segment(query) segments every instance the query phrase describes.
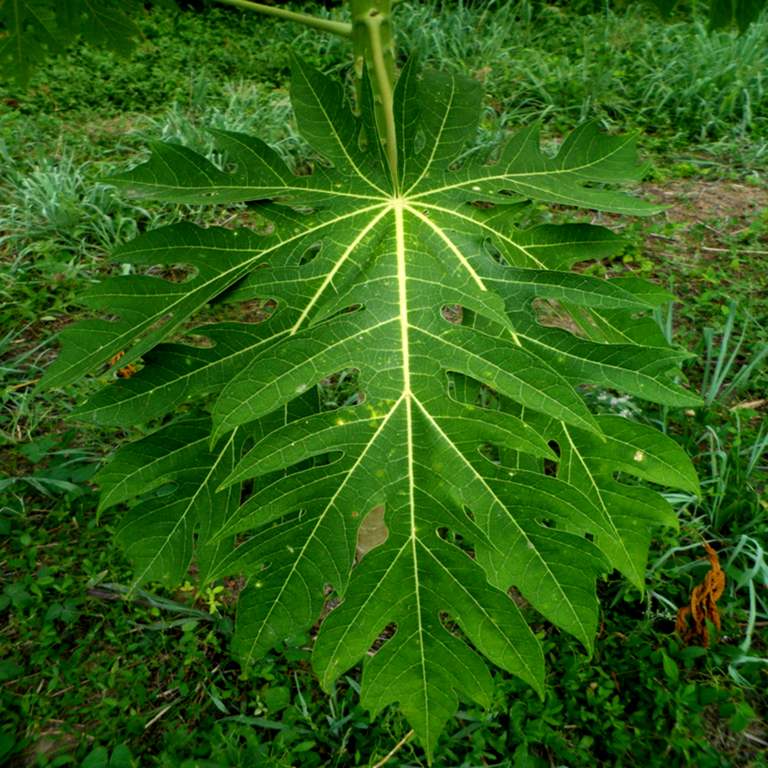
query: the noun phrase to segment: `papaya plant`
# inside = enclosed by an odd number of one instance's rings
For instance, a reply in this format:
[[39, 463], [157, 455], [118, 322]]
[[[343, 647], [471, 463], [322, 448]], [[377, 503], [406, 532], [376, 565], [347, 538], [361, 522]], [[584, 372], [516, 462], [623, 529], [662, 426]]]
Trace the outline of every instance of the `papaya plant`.
[[[545, 672], [541, 646], [518, 608], [520, 598], [591, 651], [598, 621], [596, 579], [616, 569], [642, 592], [652, 526], [677, 524], [671, 506], [642, 482], [699, 493], [698, 481], [686, 454], [667, 436], [623, 417], [592, 414], [581, 397], [584, 387], [607, 388], [677, 408], [699, 403], [676, 377], [685, 353], [670, 348], [650, 315], [670, 294], [637, 278], [598, 279], [573, 270], [574, 265], [615, 255], [627, 241], [608, 229], [588, 224], [525, 226], [533, 203], [548, 203], [628, 215], [651, 215], [660, 209], [615, 188], [643, 177], [633, 137], [606, 135], [594, 123], [578, 127], [552, 153], [544, 152], [536, 126], [518, 130], [489, 165], [464, 152], [474, 141], [483, 94], [476, 81], [421, 68], [412, 55], [396, 77], [391, 0], [350, 0], [350, 24], [291, 17], [352, 40], [357, 81], [354, 100], [342, 85], [293, 58], [291, 97], [299, 129], [316, 154], [310, 175], [297, 175], [258, 137], [211, 130], [220, 154], [218, 166], [180, 145], [157, 144], [149, 161], [111, 180], [127, 192], [176, 204], [247, 204], [257, 225], [233, 229], [179, 224], [145, 233], [117, 250], [111, 259], [131, 269], [90, 288], [81, 299], [97, 315], [62, 332], [63, 350], [39, 386], [55, 388], [108, 368], [112, 359], [139, 369], [132, 377], [113, 380], [77, 409], [76, 419], [102, 425], [159, 424], [155, 431], [119, 449], [96, 477], [101, 489], [100, 509], [128, 504], [116, 537], [136, 566], [135, 583], [180, 584], [194, 558], [202, 587], [231, 574], [249, 577], [238, 601], [235, 644], [245, 664], [319, 623], [330, 594], [342, 601], [323, 618], [312, 650], [313, 668], [327, 691], [344, 672], [363, 661], [361, 702], [374, 714], [397, 703], [432, 760], [440, 732], [463, 698], [490, 707], [493, 687], [486, 660], [524, 680], [543, 696]], [[356, 401], [331, 411], [321, 409], [316, 388], [328, 376], [356, 370], [359, 390]], [[195, 314], [229, 304], [231, 313], [258, 300], [263, 317], [195, 325]], [[155, 266], [183, 265], [187, 274], [181, 283], [146, 271]], [[364, 520], [376, 546], [356, 547]], [[560, 313], [557, 325], [543, 321], [544, 306]]]

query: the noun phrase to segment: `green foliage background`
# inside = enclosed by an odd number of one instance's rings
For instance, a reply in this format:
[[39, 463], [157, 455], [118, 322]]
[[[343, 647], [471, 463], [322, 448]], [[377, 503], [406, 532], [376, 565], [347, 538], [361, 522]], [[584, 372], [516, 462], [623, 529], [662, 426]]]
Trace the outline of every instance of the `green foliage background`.
[[[49, 57], [64, 52], [69, 45], [78, 40], [124, 56], [130, 55], [143, 35], [137, 19], [150, 3], [134, 0], [0, 0], [0, 73], [7, 78], [13, 78], [25, 87], [34, 69]], [[709, 29], [714, 30], [736, 24], [741, 32], [745, 32], [766, 6], [766, 0], [712, 0], [708, 6]], [[649, 0], [665, 18], [669, 18], [678, 5], [678, 0]], [[151, 0], [151, 5], [173, 9], [178, 4], [189, 11], [190, 3], [179, 0]], [[197, 7], [211, 4], [214, 0], [190, 4]], [[576, 3], [582, 12], [587, 6], [583, 3]], [[435, 4], [426, 3], [430, 8]]]
[[[3, 660], [23, 658], [23, 672], [36, 675], [33, 683], [17, 682], [13, 668], [2, 667], [11, 684], [4, 689], [11, 721], [4, 724], [7, 732], [22, 734], [12, 723], [43, 722], [65, 710], [84, 713], [69, 722], [75, 724], [92, 711], [91, 729], [113, 752], [114, 726], [95, 725], [109, 721], [106, 712], [112, 712], [135, 752], [147, 748], [143, 727], [166, 707], [154, 694], [177, 686], [192, 723], [208, 723], [197, 731], [212, 734], [199, 742], [187, 728], [163, 715], [149, 731], [156, 746], [164, 738], [165, 761], [202, 760], [214, 752], [230, 765], [247, 758], [254, 762], [289, 761], [310, 765], [313, 759], [364, 760], [365, 753], [384, 755], [405, 731], [396, 717], [388, 716], [372, 727], [357, 702], [354, 685], [345, 681], [332, 699], [335, 714], [330, 725], [326, 719], [329, 702], [313, 686], [301, 645], [308, 639], [292, 638], [286, 662], [270, 654], [254, 671], [252, 681], [240, 683], [227, 649], [230, 628], [223, 622], [213, 634], [205, 616], [183, 616], [180, 602], [164, 603], [154, 595], [142, 596], [150, 605], [94, 602], [85, 592], [85, 582], [98, 583], [107, 567], [112, 578], [128, 583], [129, 572], [97, 544], [109, 531], [97, 526], [91, 511], [94, 500], [83, 480], [92, 474], [99, 449], [94, 442], [84, 452], [69, 436], [53, 433], [50, 440], [35, 436], [19, 455], [19, 479], [27, 472], [29, 493], [18, 493], [19, 483], [7, 487], [19, 495], [6, 496], [4, 518], [9, 521], [9, 536], [5, 541], [10, 584], [6, 594], [12, 612], [4, 614], [10, 653]], [[670, 628], [661, 615], [654, 618], [651, 606], [660, 607], [654, 592], [683, 601], [702, 572], [695, 559], [695, 544], [670, 534], [654, 543], [654, 553], [662, 552], [657, 547], [673, 548], [674, 556], [652, 572], [648, 612], [616, 581], [600, 587], [610, 609], [605, 616], [605, 634], [598, 640], [596, 660], [586, 661], [578, 645], [555, 633], [549, 635], [547, 649], [553, 669], [551, 697], [544, 706], [512, 679], [492, 670], [500, 715], [463, 709], [443, 742], [446, 758], [477, 764], [516, 752], [515, 760], [534, 762], [546, 754], [586, 765], [628, 756], [649, 766], [670, 745], [664, 764], [730, 764], [734, 761], [715, 747], [712, 727], [712, 717], [718, 717], [731, 738], [750, 721], [750, 705], [760, 712], [755, 696], [729, 682], [723, 674], [737, 649], [736, 641], [723, 641], [714, 651], [701, 655], [682, 650], [663, 633]], [[710, 530], [719, 532], [720, 540], [737, 542], [742, 535], [760, 535], [759, 502], [746, 501], [743, 491], [753, 481], [732, 476], [721, 484], [704, 486], [713, 507], [682, 507], [682, 520], [698, 520], [725, 499]], [[723, 443], [732, 472], [742, 466], [740, 452], [750, 447], [752, 421], [737, 422], [714, 402], [692, 423], [673, 413], [663, 416], [645, 408], [635, 418], [665, 419], [670, 429], [694, 454], [701, 449], [696, 429], [706, 424]], [[713, 345], [720, 343], [723, 317], [719, 304], [728, 298], [728, 285], [742, 286], [735, 295], [746, 298], [759, 282], [759, 269], [750, 284], [733, 266], [720, 271], [721, 284], [707, 283], [691, 264], [692, 283], [708, 285], [712, 288], [695, 294], [680, 319], [691, 324], [688, 337], [693, 338], [702, 319], [714, 327]], [[180, 97], [193, 99], [192, 124], [177, 111], [146, 125], [144, 132], [168, 131], [204, 149], [205, 136], [192, 127], [220, 87], [216, 82], [200, 78], [201, 91], [192, 86]], [[56, 227], [56, 250], [36, 262], [38, 269], [50, 262], [53, 275], [70, 268], [72, 275], [83, 274], [81, 264], [56, 266], [62, 252], [80, 253], [84, 247], [101, 256], [114, 240], [100, 246], [90, 219], [74, 208], [72, 231], [89, 226], [86, 244], [76, 234], [70, 246], [65, 230]], [[6, 390], [3, 425], [17, 424], [27, 435], [50, 400], [21, 400], [24, 390]], [[60, 118], [42, 118], [31, 124], [31, 134], [6, 130], [28, 117], [5, 110], [5, 146], [20, 164], [18, 136], [54, 136], [54, 152]], [[26, 303], [17, 305], [33, 319], [62, 309], [68, 283], [49, 281], [43, 292], [32, 290]], [[23, 359], [5, 345], [4, 367], [14, 371], [6, 381], [20, 383], [35, 376], [36, 353]], [[738, 641], [744, 616], [737, 588], [728, 598], [733, 608], [726, 631]], [[27, 234], [24, 247], [51, 248], [50, 233], [37, 218], [38, 235]], [[28, 266], [19, 262], [13, 274], [14, 302], [28, 286]], [[126, 219], [146, 227], [144, 216], [132, 203], [112, 202]], [[53, 180], [71, 172], [64, 163], [38, 168], [35, 178]], [[118, 639], [134, 628], [129, 621], [156, 625], [155, 631], [139, 630], [136, 642], [125, 646]], [[759, 665], [749, 664], [736, 667], [760, 688]], [[34, 484], [54, 494], [54, 512], [47, 515], [45, 497], [35, 496]], [[129, 656], [136, 651], [153, 660], [136, 673]], [[759, 365], [746, 385], [756, 398], [761, 390]], [[746, 571], [736, 559], [729, 566], [733, 586]], [[342, 404], [352, 394], [343, 391], [324, 395], [324, 399]], [[105, 54], [96, 55], [107, 70], [118, 73], [124, 64], [114, 65]], [[743, 235], [728, 242], [733, 256], [737, 257], [745, 241]], [[96, 156], [100, 147], [89, 141], [78, 157]], [[679, 231], [657, 225], [650, 231], [675, 238]], [[228, 666], [227, 679], [211, 672], [222, 659]], [[93, 544], [84, 543], [77, 526], [90, 527]], [[743, 739], [736, 753], [748, 759], [750, 741]], [[737, 134], [740, 129], [722, 115], [720, 126]], [[14, 513], [18, 503], [34, 503], [25, 516]], [[4, 209], [5, 232], [19, 225]], [[25, 694], [38, 686], [38, 680], [45, 680], [42, 697]], [[133, 707], [147, 715], [138, 721], [125, 714]], [[740, 352], [750, 361], [754, 335]], [[728, 499], [750, 506], [727, 512]], [[658, 178], [678, 172], [661, 166], [654, 171]], [[689, 175], [711, 167], [686, 163]], [[223, 719], [227, 717], [254, 719], [248, 726]], [[760, 238], [759, 218], [755, 220], [749, 236]], [[108, 510], [100, 520], [109, 527], [115, 519]], [[52, 301], [45, 310], [36, 310], [33, 301]], [[635, 269], [651, 270], [644, 258], [635, 262]], [[700, 371], [694, 365], [686, 370], [698, 383]], [[37, 114], [32, 98], [21, 108]], [[609, 401], [595, 400], [597, 409], [609, 407]], [[717, 179], [720, 172], [713, 166], [707, 178]], [[410, 751], [407, 760], [419, 761], [418, 751]], [[102, 699], [87, 695], [89, 691], [104, 691]], [[577, 725], [578, 739], [564, 726]], [[89, 747], [83, 742], [78, 753], [81, 759]], [[220, 602], [218, 609], [226, 619], [227, 606]], [[257, 91], [255, 103], [260, 110], [264, 105]], [[32, 648], [36, 650], [16, 655], [15, 649]], [[135, 686], [137, 682], [146, 689], [146, 699]], [[262, 61], [270, 57], [269, 51], [259, 50]], [[469, 62], [450, 62], [450, 66], [465, 67]], [[50, 103], [47, 97], [39, 95], [40, 106]], [[120, 237], [124, 234], [104, 232], [106, 238]], [[760, 329], [749, 325], [749, 333], [760, 335]], [[76, 580], [64, 578], [67, 573], [80, 574]], [[102, 100], [98, 108], [115, 110]], [[347, 751], [355, 743], [361, 755]], [[661, 41], [666, 32], [653, 27]], [[88, 666], [80, 663], [87, 648]], [[609, 668], [619, 673], [615, 682], [609, 673]], [[58, 659], [54, 674], [49, 659]], [[104, 143], [111, 148], [114, 142], [108, 136]], [[28, 462], [43, 462], [34, 470]], [[533, 626], [546, 633], [546, 624]], [[11, 264], [4, 255], [3, 270]], [[749, 269], [743, 255], [741, 269]], [[760, 648], [760, 632], [753, 638]], [[216, 221], [214, 210], [206, 221]], [[484, 119], [483, 128], [495, 126]], [[574, 105], [569, 115], [580, 114]], [[719, 347], [712, 347], [715, 362]], [[157, 208], [146, 206], [155, 217]], [[169, 661], [168, 652], [180, 662]], [[697, 461], [709, 461], [707, 453]], [[634, 659], [646, 659], [640, 667]], [[227, 103], [215, 102], [219, 110]], [[98, 435], [98, 428], [85, 434]], [[19, 410], [16, 403], [28, 403]]]

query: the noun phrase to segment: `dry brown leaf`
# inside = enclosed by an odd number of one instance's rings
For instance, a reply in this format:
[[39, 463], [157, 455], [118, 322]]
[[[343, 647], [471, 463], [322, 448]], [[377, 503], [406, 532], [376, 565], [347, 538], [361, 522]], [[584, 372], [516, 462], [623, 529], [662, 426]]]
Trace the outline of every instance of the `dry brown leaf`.
[[[721, 626], [720, 616], [716, 604], [724, 590], [725, 582], [725, 575], [721, 568], [717, 554], [708, 544], [704, 543], [704, 547], [707, 554], [704, 559], [708, 560], [711, 566], [702, 583], [695, 587], [691, 595], [691, 603], [678, 611], [675, 630], [686, 646], [696, 644], [706, 648], [710, 646], [710, 637], [707, 625], [708, 620], [719, 630]], [[691, 621], [687, 618], [690, 613]]]
[[[135, 367], [131, 364], [130, 364], [119, 369], [117, 375], [122, 378], [128, 378], [137, 372]], [[110, 366], [113, 366], [124, 356], [125, 352], [121, 351], [112, 358], [109, 363]]]

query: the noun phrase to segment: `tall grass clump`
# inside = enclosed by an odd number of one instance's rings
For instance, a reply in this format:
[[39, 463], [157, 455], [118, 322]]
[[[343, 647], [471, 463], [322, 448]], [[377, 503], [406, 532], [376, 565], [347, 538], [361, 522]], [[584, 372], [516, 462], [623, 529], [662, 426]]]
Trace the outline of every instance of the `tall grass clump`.
[[720, 137], [729, 132], [744, 135], [751, 131], [765, 136], [768, 119], [768, 15], [763, 14], [762, 19], [741, 36], [731, 30], [709, 34], [703, 21], [658, 28], [655, 37], [641, 42], [636, 57], [638, 78], [637, 99], [649, 124], [655, 119], [660, 119], [661, 126], [680, 130], [687, 125], [689, 136], [701, 141]]
[[207, 129], [223, 130], [253, 134], [257, 133], [293, 167], [311, 154], [311, 150], [297, 130], [288, 93], [284, 88], [276, 89], [260, 83], [250, 83], [242, 80], [225, 87], [223, 99], [210, 97], [211, 80], [203, 73], [196, 79], [189, 108], [176, 101], [160, 115], [143, 115], [138, 117], [134, 128], [127, 132], [127, 137], [141, 145], [154, 141], [177, 143], [193, 149], [221, 168], [226, 167], [226, 157], [214, 149], [213, 138]]
[[95, 247], [102, 257], [119, 244], [135, 237], [138, 232], [136, 216], [149, 216], [148, 212], [139, 206], [127, 203], [114, 195], [110, 186], [90, 179], [89, 163], [78, 163], [71, 154], [58, 158], [43, 158], [31, 167], [11, 168], [1, 176], [6, 194], [6, 201], [0, 205], [1, 243], [13, 243], [22, 257], [36, 250], [40, 241], [54, 239], [60, 249], [75, 254], [90, 253]]
[[621, 11], [577, 15], [553, 6], [541, 6], [526, 0], [516, 3], [487, 0], [470, 4], [461, 1], [454, 5], [406, 3], [400, 8], [401, 50], [418, 50], [421, 58], [438, 66], [478, 77], [495, 97], [504, 125], [537, 119], [542, 115], [556, 128], [567, 128], [587, 119], [599, 118], [607, 123], [635, 124], [644, 130], [674, 132], [689, 140], [708, 141], [730, 135], [765, 134], [768, 111], [766, 76], [768, 69], [768, 17], [767, 13], [741, 37], [733, 29], [710, 34], [703, 19], [668, 25], [662, 23], [646, 8], [634, 6]]
[[[662, 572], [668, 584], [681, 583], [686, 576], [698, 583], [707, 569], [705, 560], [679, 556], [701, 550], [699, 539], [711, 541], [719, 550], [726, 579], [726, 590], [720, 601], [720, 612], [739, 633], [728, 645], [720, 645], [718, 652], [724, 654], [730, 676], [741, 685], [752, 686], [760, 673], [768, 671], [765, 643], [755, 628], [768, 622], [768, 565], [765, 548], [768, 541], [768, 430], [761, 414], [766, 389], [768, 346], [765, 342], [748, 349], [744, 343], [754, 319], [734, 302], [720, 328], [705, 327], [695, 351], [700, 354], [690, 362], [685, 373], [701, 393], [703, 404], [696, 410], [683, 413], [668, 409], [638, 411], [640, 420], [646, 420], [674, 437], [694, 460], [701, 480], [702, 498], [682, 493], [664, 494], [675, 509], [684, 531], [694, 531], [694, 543], [667, 548], [649, 568], [650, 583]], [[668, 340], [673, 339], [672, 306], [657, 316]]]
[[98, 281], [95, 271], [112, 250], [162, 221], [171, 221], [180, 214], [177, 210], [164, 211], [159, 207], [144, 206], [115, 194], [112, 185], [94, 180], [93, 176], [110, 168], [109, 162], [96, 167], [92, 162], [80, 162], [69, 152], [59, 157], [40, 157], [35, 160], [15, 161], [6, 150], [4, 167], [0, 172], [0, 274], [1, 291], [0, 332], [17, 327], [19, 322], [32, 323], [48, 313], [67, 311], [82, 285]]

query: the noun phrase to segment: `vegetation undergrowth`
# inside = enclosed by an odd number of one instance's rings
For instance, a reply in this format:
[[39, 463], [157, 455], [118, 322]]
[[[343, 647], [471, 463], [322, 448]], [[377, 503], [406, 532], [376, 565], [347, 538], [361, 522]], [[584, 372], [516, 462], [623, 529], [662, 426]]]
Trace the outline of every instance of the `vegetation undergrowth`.
[[[77, 396], [27, 394], [53, 354], [54, 333], [77, 317], [74, 295], [104, 274], [96, 266], [114, 247], [142, 231], [183, 218], [222, 225], [243, 211], [234, 206], [205, 212], [186, 206], [137, 205], [91, 179], [138, 158], [147, 139], [176, 141], [208, 153], [204, 125], [239, 130], [282, 124], [269, 139], [292, 163], [301, 163], [308, 151], [293, 129], [286, 94], [287, 46], [295, 36], [268, 22], [220, 11], [177, 18], [158, 10], [143, 23], [147, 42], [131, 65], [85, 48], [41, 71], [28, 94], [10, 90], [0, 111], [2, 205], [0, 209], [0, 433], [3, 476], [0, 482], [0, 755], [19, 765], [128, 765], [132, 759], [156, 765], [372, 765], [404, 737], [407, 729], [394, 713], [372, 724], [357, 700], [357, 678], [351, 674], [330, 698], [320, 691], [307, 663], [309, 636], [293, 638], [287, 651], [243, 674], [229, 653], [237, 583], [227, 583], [197, 597], [194, 586], [173, 594], [157, 589], [119, 600], [131, 574], [127, 563], [107, 544], [115, 526], [112, 516], [97, 517], [90, 478], [115, 435], [92, 427], [77, 432], [61, 425]], [[490, 713], [462, 708], [440, 744], [445, 765], [574, 766], [762, 766], [768, 745], [765, 726], [768, 513], [766, 497], [766, 397], [768, 194], [765, 186], [767, 98], [760, 78], [768, 66], [768, 22], [757, 23], [742, 39], [727, 31], [708, 37], [699, 23], [664, 27], [647, 14], [574, 16], [561, 8], [476, 3], [464, 6], [425, 10], [406, 4], [399, 10], [404, 49], [417, 48], [428, 62], [478, 76], [491, 97], [475, 151], [492, 155], [503, 133], [544, 113], [551, 139], [585, 118], [599, 117], [608, 128], [637, 126], [656, 165], [643, 190], [675, 208], [650, 222], [618, 224], [636, 242], [617, 261], [592, 267], [603, 275], [633, 271], [672, 289], [684, 301], [658, 316], [670, 339], [700, 355], [684, 372], [706, 401], [693, 412], [668, 411], [603, 390], [588, 392], [594, 411], [617, 413], [661, 427], [693, 456], [704, 482], [704, 500], [671, 494], [684, 529], [655, 539], [645, 602], [619, 578], [602, 584], [603, 624], [594, 659], [531, 611], [529, 618], [545, 640], [551, 690], [543, 704], [519, 682], [495, 670], [496, 706]], [[727, 585], [719, 604], [723, 627], [711, 649], [683, 648], [673, 634], [674, 614], [706, 572], [700, 535], [713, 544], [726, 571]], [[327, 71], [346, 66], [341, 48], [300, 35], [297, 51]], [[325, 407], [340, 407], [356, 394], [354, 377], [326, 381]], [[423, 753], [407, 742], [387, 765], [421, 765]], [[230, 82], [248, 70], [258, 82]]]

